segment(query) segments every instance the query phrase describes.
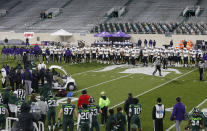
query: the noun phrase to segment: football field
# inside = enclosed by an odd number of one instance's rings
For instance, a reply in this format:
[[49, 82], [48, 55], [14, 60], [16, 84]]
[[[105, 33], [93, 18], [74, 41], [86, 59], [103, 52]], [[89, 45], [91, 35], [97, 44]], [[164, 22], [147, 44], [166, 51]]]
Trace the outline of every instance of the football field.
[[[97, 105], [100, 97], [100, 92], [105, 91], [107, 97], [111, 100], [110, 108], [114, 109], [116, 114], [116, 107], [123, 107], [123, 103], [127, 98], [129, 92], [131, 92], [134, 97], [138, 97], [142, 105], [141, 122], [142, 127], [144, 131], [153, 131], [152, 111], [153, 107], [156, 103], [157, 96], [162, 98], [162, 102], [165, 106], [165, 108], [171, 108], [176, 103], [175, 98], [180, 95], [182, 101], [186, 106], [187, 113], [193, 109], [193, 108], [201, 103], [200, 107], [205, 108], [207, 107], [207, 104], [205, 103], [207, 88], [206, 89], [207, 81], [202, 81], [201, 83], [198, 79], [199, 77], [198, 68], [185, 68], [181, 67], [177, 68], [171, 68], [167, 70], [162, 70], [163, 77], [157, 76], [152, 76], [153, 69], [155, 68], [150, 66], [146, 67], [138, 66], [134, 67], [129, 65], [109, 65], [93, 63], [77, 64], [64, 64], [50, 63], [50, 65], [59, 65], [64, 67], [67, 71], [75, 79], [77, 84], [77, 88], [74, 92], [74, 96], [73, 97], [77, 98], [80, 96], [83, 89], [87, 89], [88, 94], [94, 97]], [[173, 126], [174, 122], [170, 121], [170, 117], [171, 113], [167, 111], [164, 121], [164, 130], [169, 129], [173, 131], [176, 129]], [[184, 126], [186, 126], [187, 122], [182, 122], [182, 130], [184, 130]], [[9, 62], [10, 66], [14, 66], [16, 62]], [[105, 131], [105, 128], [101, 126], [101, 131]], [[74, 104], [76, 104], [78, 100], [74, 99]], [[57, 109], [58, 112], [61, 105], [61, 103]], [[64, 100], [64, 98], [57, 98], [60, 100]], [[204, 78], [207, 78], [206, 74]]]

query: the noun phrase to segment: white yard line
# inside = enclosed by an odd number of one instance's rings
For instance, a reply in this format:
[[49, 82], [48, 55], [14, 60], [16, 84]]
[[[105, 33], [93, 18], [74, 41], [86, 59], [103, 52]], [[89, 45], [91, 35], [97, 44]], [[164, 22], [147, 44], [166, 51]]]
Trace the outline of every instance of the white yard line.
[[[72, 93], [77, 93], [87, 89], [93, 88], [107, 83], [117, 80], [127, 77], [132, 75], [134, 74], [130, 74], [128, 75], [122, 76], [114, 79], [103, 82], [95, 85], [93, 85], [83, 89], [75, 91]], [[64, 97], [64, 98], [59, 99], [60, 103], [62, 101], [65, 101], [67, 98]]]
[[[207, 99], [205, 99], [205, 100], [200, 103], [200, 104], [196, 106], [197, 108], [204, 104], [206, 101], [207, 103]], [[174, 123], [172, 126], [171, 126], [167, 129], [164, 131], [169, 131], [176, 126], [175, 125]], [[190, 114], [193, 110], [193, 109], [189, 112]]]
[[73, 92], [76, 93], [77, 93], [87, 89], [93, 88], [107, 83], [121, 79], [129, 76], [133, 75], [135, 74], [129, 74], [124, 76], [123, 76], [110, 80], [104, 82], [98, 83], [100, 84], [93, 85], [83, 89], [76, 91]]
[[[148, 93], [163, 86], [169, 83], [182, 77], [189, 74], [194, 71], [198, 69], [194, 69], [194, 70], [188, 72], [184, 74], [170, 80], [160, 85], [156, 86], [153, 88], [151, 88], [151, 89], [144, 92], [135, 96], [135, 97], [139, 97]], [[122, 102], [111, 107], [109, 108], [111, 109], [123, 104], [124, 104], [125, 101], [122, 101]]]

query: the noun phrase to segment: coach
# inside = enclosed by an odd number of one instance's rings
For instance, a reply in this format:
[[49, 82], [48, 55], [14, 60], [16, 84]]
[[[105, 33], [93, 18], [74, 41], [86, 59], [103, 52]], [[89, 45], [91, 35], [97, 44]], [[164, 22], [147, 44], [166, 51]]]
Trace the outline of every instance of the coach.
[[181, 104], [181, 98], [179, 97], [177, 97], [176, 100], [177, 103], [174, 105], [172, 114], [171, 115], [170, 120], [175, 120], [176, 131], [181, 131], [180, 126], [182, 120], [184, 120], [185, 110], [185, 106], [182, 102]]
[[83, 90], [82, 93], [81, 97], [80, 95], [77, 103], [77, 105], [79, 109], [82, 108], [82, 104], [87, 104], [88, 105], [89, 104], [89, 100], [90, 96], [88, 95], [86, 90]]

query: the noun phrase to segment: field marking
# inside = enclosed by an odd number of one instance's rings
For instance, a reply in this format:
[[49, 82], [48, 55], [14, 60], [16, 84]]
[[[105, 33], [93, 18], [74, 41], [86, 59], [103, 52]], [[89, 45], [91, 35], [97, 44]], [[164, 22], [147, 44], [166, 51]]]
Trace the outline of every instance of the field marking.
[[[139, 94], [134, 97], [138, 97], [146, 94], [150, 92], [163, 86], [169, 83], [182, 77], [193, 72], [194, 71], [198, 69], [194, 69], [194, 70], [188, 72], [184, 74], [170, 80], [160, 85], [156, 86], [155, 87], [150, 89], [150, 90], [145, 91], [140, 94]], [[123, 104], [124, 104], [125, 101], [122, 101], [122, 102], [111, 107], [109, 108], [111, 109]]]
[[98, 68], [86, 71], [78, 73], [75, 73], [70, 76], [72, 76], [79, 75], [90, 72], [102, 69], [103, 67], [99, 68]]
[[[130, 74], [128, 75], [122, 76], [111, 80], [105, 81], [95, 85], [90, 86], [86, 88], [75, 91], [72, 93], [77, 93], [87, 89], [93, 88], [107, 83], [117, 80], [130, 76], [135, 74]], [[58, 100], [62, 101], [63, 99], [63, 101], [67, 98], [63, 98]]]
[[[207, 99], [205, 99], [205, 100], [200, 103], [200, 104], [196, 106], [197, 108], [204, 104], [206, 101], [207, 103]], [[169, 131], [176, 125], [174, 124], [167, 129], [164, 131]], [[192, 112], [194, 108], [189, 112], [190, 114]]]
[[74, 91], [74, 93], [77, 93], [87, 89], [93, 88], [107, 83], [121, 79], [129, 76], [133, 75], [135, 74], [127, 74], [129, 75], [122, 76], [111, 80], [105, 81], [95, 85], [90, 86], [86, 88], [78, 90], [79, 91]]

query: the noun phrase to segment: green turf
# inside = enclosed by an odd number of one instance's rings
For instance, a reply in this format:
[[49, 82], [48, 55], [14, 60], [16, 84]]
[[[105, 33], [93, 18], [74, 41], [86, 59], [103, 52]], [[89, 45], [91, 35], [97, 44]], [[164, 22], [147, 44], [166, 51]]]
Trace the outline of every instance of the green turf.
[[[88, 87], [88, 94], [94, 97], [97, 103], [100, 96], [100, 91], [105, 91], [107, 95], [111, 101], [110, 107], [120, 103], [126, 99], [129, 92], [132, 92], [134, 96], [142, 93], [162, 84], [167, 82], [184, 74], [188, 72], [193, 70], [195, 68], [177, 68], [182, 74], [171, 73], [165, 77], [156, 77], [147, 75], [139, 74], [122, 74], [118, 73], [126, 69], [124, 68], [118, 68], [110, 71], [102, 72], [94, 72], [90, 70], [104, 69], [103, 68], [108, 65], [94, 63], [69, 65], [64, 63], [60, 64], [55, 63], [51, 63], [47, 66], [55, 64], [63, 66], [69, 74], [72, 74], [72, 77], [76, 80], [77, 84], [77, 93], [73, 94], [76, 98], [81, 94], [81, 90]], [[141, 116], [142, 126], [144, 131], [152, 131], [153, 127], [152, 114], [151, 116], [153, 106], [156, 102], [157, 97], [161, 97], [163, 101], [162, 102], [166, 108], [174, 107], [172, 106], [176, 103], [175, 99], [177, 96], [181, 96], [182, 102], [186, 105], [188, 113], [192, 108], [196, 106], [206, 99], [207, 87], [206, 89], [207, 81], [200, 82], [198, 79], [199, 75], [197, 70], [193, 71], [193, 72], [173, 81], [147, 93], [139, 97], [140, 103], [142, 104], [143, 108]], [[166, 112], [166, 116], [164, 120], [164, 130], [170, 127], [174, 122], [170, 120], [171, 112]], [[15, 66], [17, 62], [10, 61], [7, 63], [11, 66]], [[207, 103], [204, 103], [199, 109], [207, 108]], [[184, 122], [182, 124], [182, 130], [184, 130], [184, 126], [188, 123]], [[101, 127], [101, 131], [105, 131], [103, 127]], [[57, 108], [57, 112], [58, 111], [61, 105]], [[1, 60], [0, 64], [4, 64]], [[204, 78], [207, 78], [206, 73]], [[173, 127], [172, 131], [176, 130]], [[117, 107], [113, 108], [116, 110]], [[124, 105], [119, 105], [122, 107]], [[73, 103], [76, 104], [76, 102]], [[47, 130], [47, 128], [44, 129]]]

